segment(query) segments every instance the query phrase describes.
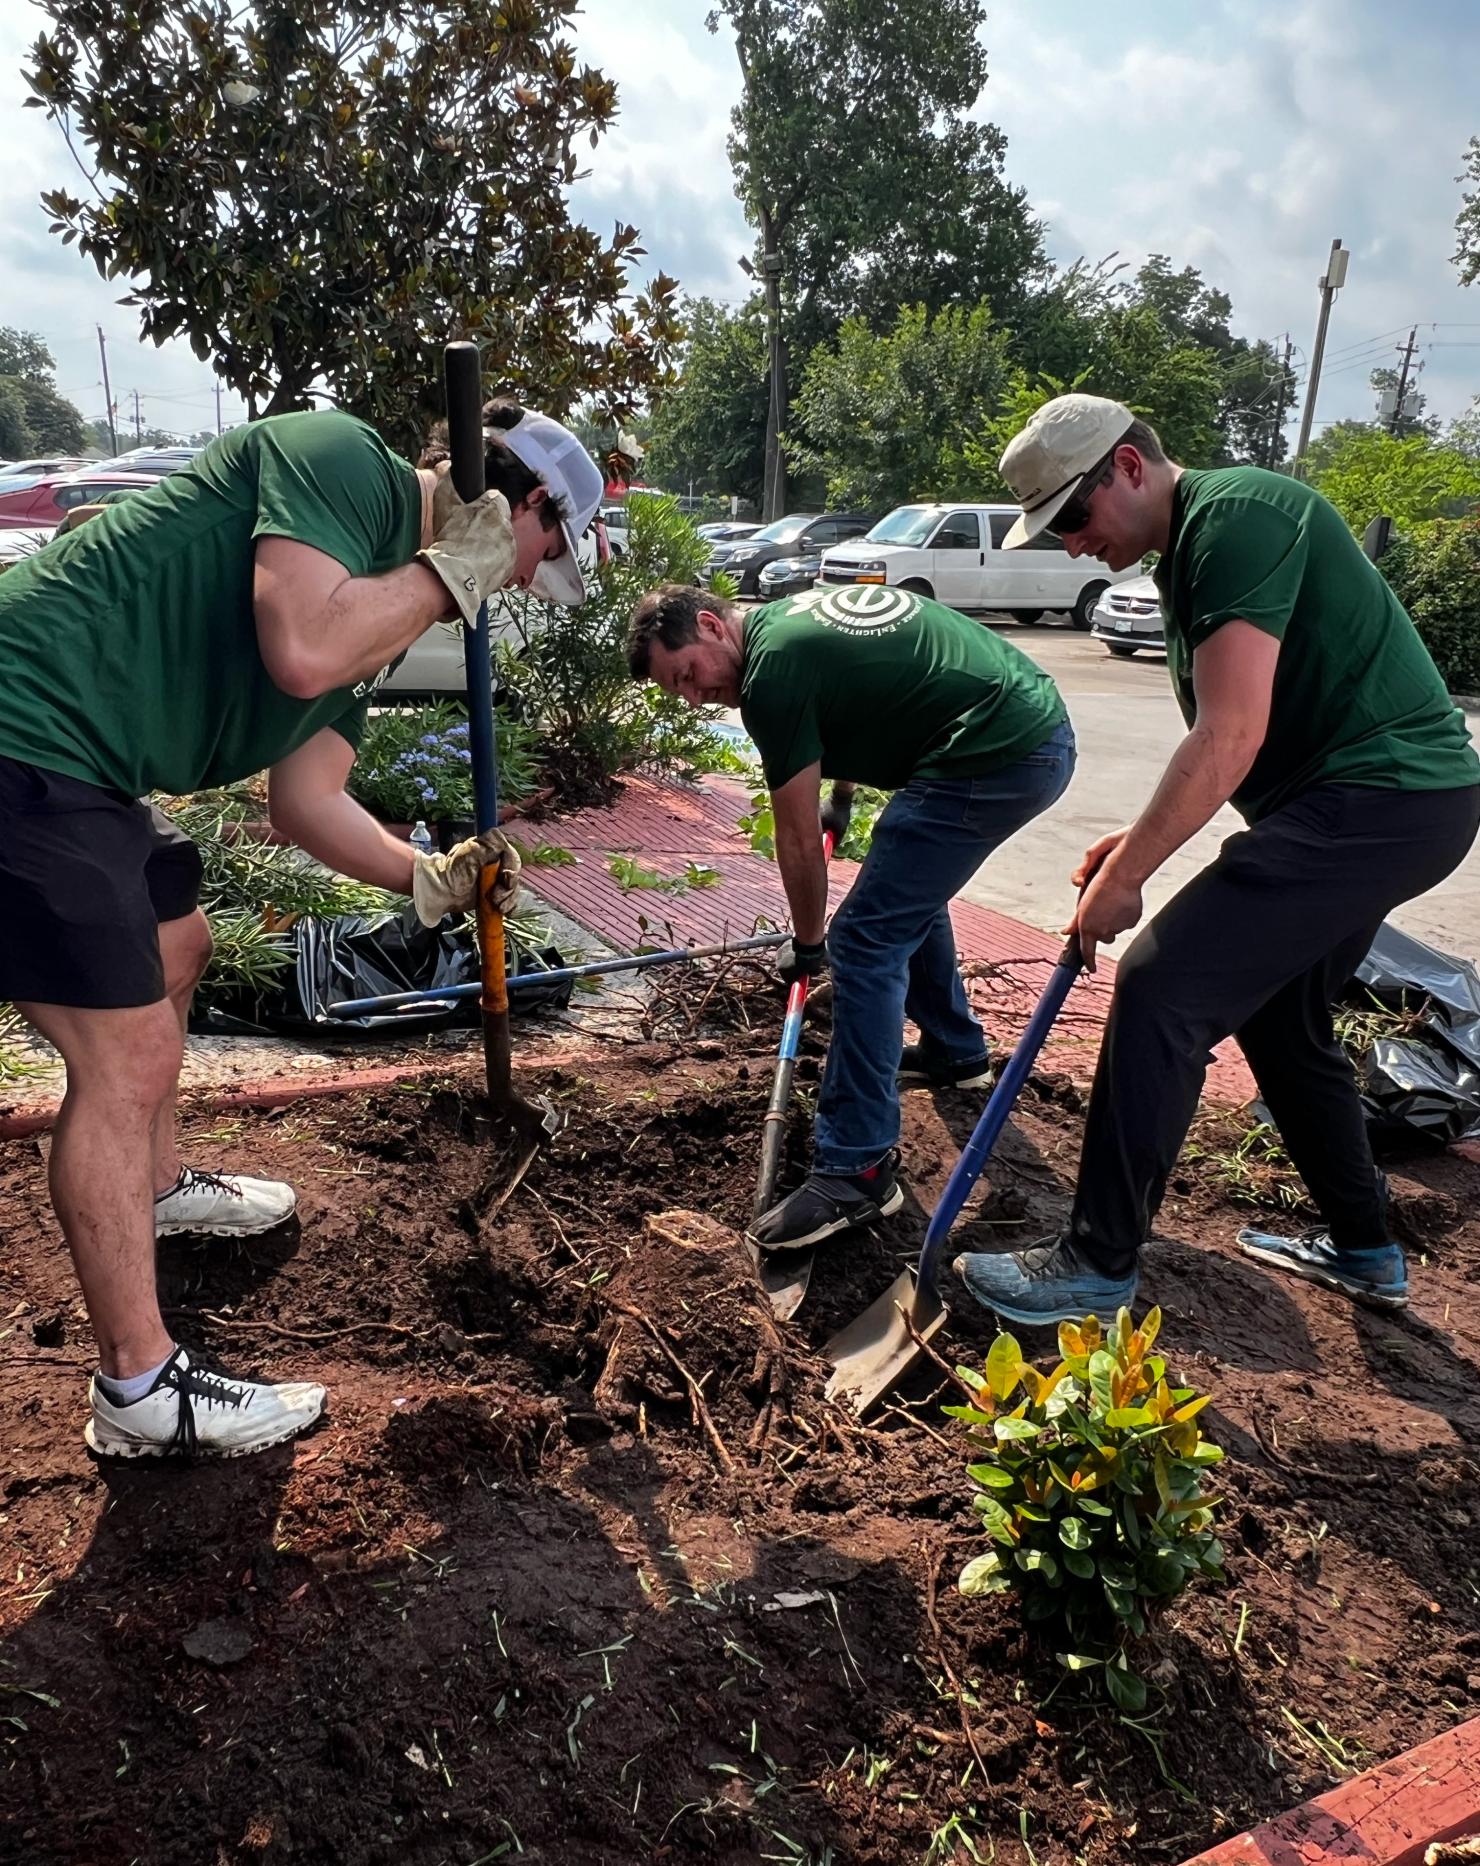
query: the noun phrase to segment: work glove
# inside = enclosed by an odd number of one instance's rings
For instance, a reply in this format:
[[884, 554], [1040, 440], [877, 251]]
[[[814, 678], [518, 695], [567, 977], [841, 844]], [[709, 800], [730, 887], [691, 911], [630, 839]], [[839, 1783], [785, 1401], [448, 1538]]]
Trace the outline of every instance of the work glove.
[[423, 925], [435, 928], [448, 913], [466, 913], [475, 907], [480, 870], [496, 861], [500, 869], [492, 891], [492, 904], [498, 913], [507, 913], [518, 893], [521, 861], [517, 847], [500, 831], [496, 829], [458, 843], [447, 854], [425, 854], [415, 850], [411, 892], [415, 910]]
[[813, 945], [797, 941], [794, 936], [789, 936], [776, 951], [776, 969], [783, 982], [790, 986], [803, 976], [811, 980], [827, 969], [828, 957], [825, 939]]
[[840, 847], [846, 837], [851, 817], [853, 792], [841, 790], [835, 786], [831, 792], [828, 801], [820, 810], [820, 827], [823, 833], [832, 833], [835, 850]]
[[507, 501], [501, 493], [488, 491], [469, 504], [458, 499], [448, 473], [440, 475], [433, 499], [434, 541], [416, 555], [444, 583], [465, 623], [475, 624], [481, 603], [506, 585], [516, 565], [516, 545]]

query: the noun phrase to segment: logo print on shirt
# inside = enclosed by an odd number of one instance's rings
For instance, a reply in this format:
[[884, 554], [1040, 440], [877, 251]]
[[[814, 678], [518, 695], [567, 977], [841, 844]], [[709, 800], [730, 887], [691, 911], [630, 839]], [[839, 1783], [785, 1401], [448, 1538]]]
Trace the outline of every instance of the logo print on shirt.
[[817, 620], [849, 634], [862, 635], [890, 630], [914, 610], [917, 600], [911, 592], [885, 586], [858, 585], [825, 588], [817, 587], [797, 600], [807, 603]]

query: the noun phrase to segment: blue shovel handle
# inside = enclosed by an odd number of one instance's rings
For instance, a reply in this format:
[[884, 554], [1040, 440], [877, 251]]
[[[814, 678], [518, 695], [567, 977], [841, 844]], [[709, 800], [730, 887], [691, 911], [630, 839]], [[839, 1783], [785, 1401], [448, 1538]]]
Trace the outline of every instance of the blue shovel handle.
[[1006, 1064], [974, 1130], [957, 1161], [929, 1221], [917, 1268], [917, 1304], [938, 1301], [936, 1275], [941, 1252], [965, 1201], [982, 1172], [1049, 1033], [1083, 965], [1077, 934], [1068, 941], [1019, 1041]]

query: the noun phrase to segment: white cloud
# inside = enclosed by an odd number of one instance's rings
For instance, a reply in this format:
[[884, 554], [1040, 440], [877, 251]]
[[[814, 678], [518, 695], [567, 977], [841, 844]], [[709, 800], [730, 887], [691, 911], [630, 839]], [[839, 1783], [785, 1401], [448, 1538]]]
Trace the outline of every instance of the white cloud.
[[[1009, 171], [1047, 223], [1056, 258], [1117, 252], [1135, 264], [1153, 250], [1197, 267], [1232, 296], [1237, 329], [1310, 346], [1317, 310], [1315, 283], [1335, 234], [1353, 250], [1350, 281], [1335, 307], [1321, 418], [1371, 413], [1365, 373], [1415, 320], [1426, 348], [1423, 385], [1439, 413], [1458, 413], [1480, 386], [1480, 333], [1480, 290], [1462, 291], [1450, 262], [1462, 150], [1480, 123], [1472, 75], [1480, 66], [1480, 12], [1470, 0], [1303, 0], [1253, 7], [1244, 0], [1051, 0], [991, 0], [985, 34], [991, 75], [979, 109], [1009, 133]], [[574, 24], [579, 56], [617, 81], [622, 114], [573, 192], [574, 211], [604, 233], [617, 218], [639, 226], [647, 253], [638, 275], [664, 268], [690, 290], [738, 300], [745, 291], [735, 260], [751, 246], [724, 149], [739, 78], [728, 33], [707, 34], [700, 0], [592, 0]], [[94, 322], [108, 330], [115, 391], [144, 390], [145, 421], [196, 426], [211, 417], [210, 374], [183, 345], [139, 346], [133, 312], [115, 305], [122, 291], [47, 234], [35, 195], [75, 174], [61, 140], [40, 112], [22, 110], [21, 56], [43, 17], [20, 0], [0, 0], [0, 142], [6, 150], [0, 321], [40, 329], [56, 351], [62, 387], [91, 414], [101, 411]]]

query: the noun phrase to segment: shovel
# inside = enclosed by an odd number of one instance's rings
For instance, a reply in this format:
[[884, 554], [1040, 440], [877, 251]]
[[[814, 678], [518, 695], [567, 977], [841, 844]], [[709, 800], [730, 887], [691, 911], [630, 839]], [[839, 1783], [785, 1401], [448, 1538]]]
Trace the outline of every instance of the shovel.
[[828, 1398], [845, 1398], [862, 1417], [912, 1368], [949, 1314], [935, 1281], [940, 1255], [962, 1206], [979, 1177], [1056, 1018], [1083, 965], [1077, 936], [1071, 936], [1020, 1040], [1009, 1059], [933, 1211], [915, 1272], [905, 1270], [878, 1299], [831, 1338], [824, 1350], [835, 1369], [825, 1388]]
[[[810, 979], [802, 975], [790, 987], [770, 1099], [763, 1123], [760, 1168], [752, 1217], [756, 1221], [771, 1207], [778, 1175], [786, 1118]], [[767, 1252], [748, 1239], [747, 1243], [760, 1281], [778, 1321], [791, 1319], [807, 1293], [815, 1255], [813, 1251]], [[824, 861], [830, 862], [835, 842], [830, 831], [823, 834]]]
[[[546, 1098], [530, 1101], [514, 1090], [511, 1077], [511, 1046], [503, 916], [493, 903], [501, 865], [496, 860], [481, 869], [476, 900], [476, 920], [481, 960], [481, 1011], [488, 1096], [493, 1119], [511, 1130], [524, 1155], [502, 1198], [506, 1198], [523, 1177], [540, 1145], [558, 1133], [562, 1122]], [[484, 446], [479, 352], [475, 343], [460, 340], [445, 346], [444, 363], [451, 475], [458, 495], [469, 503], [485, 491]], [[498, 826], [497, 754], [492, 691], [489, 620], [486, 603], [480, 606], [476, 624], [464, 630], [471, 767], [475, 794], [475, 823], [479, 835]]]

